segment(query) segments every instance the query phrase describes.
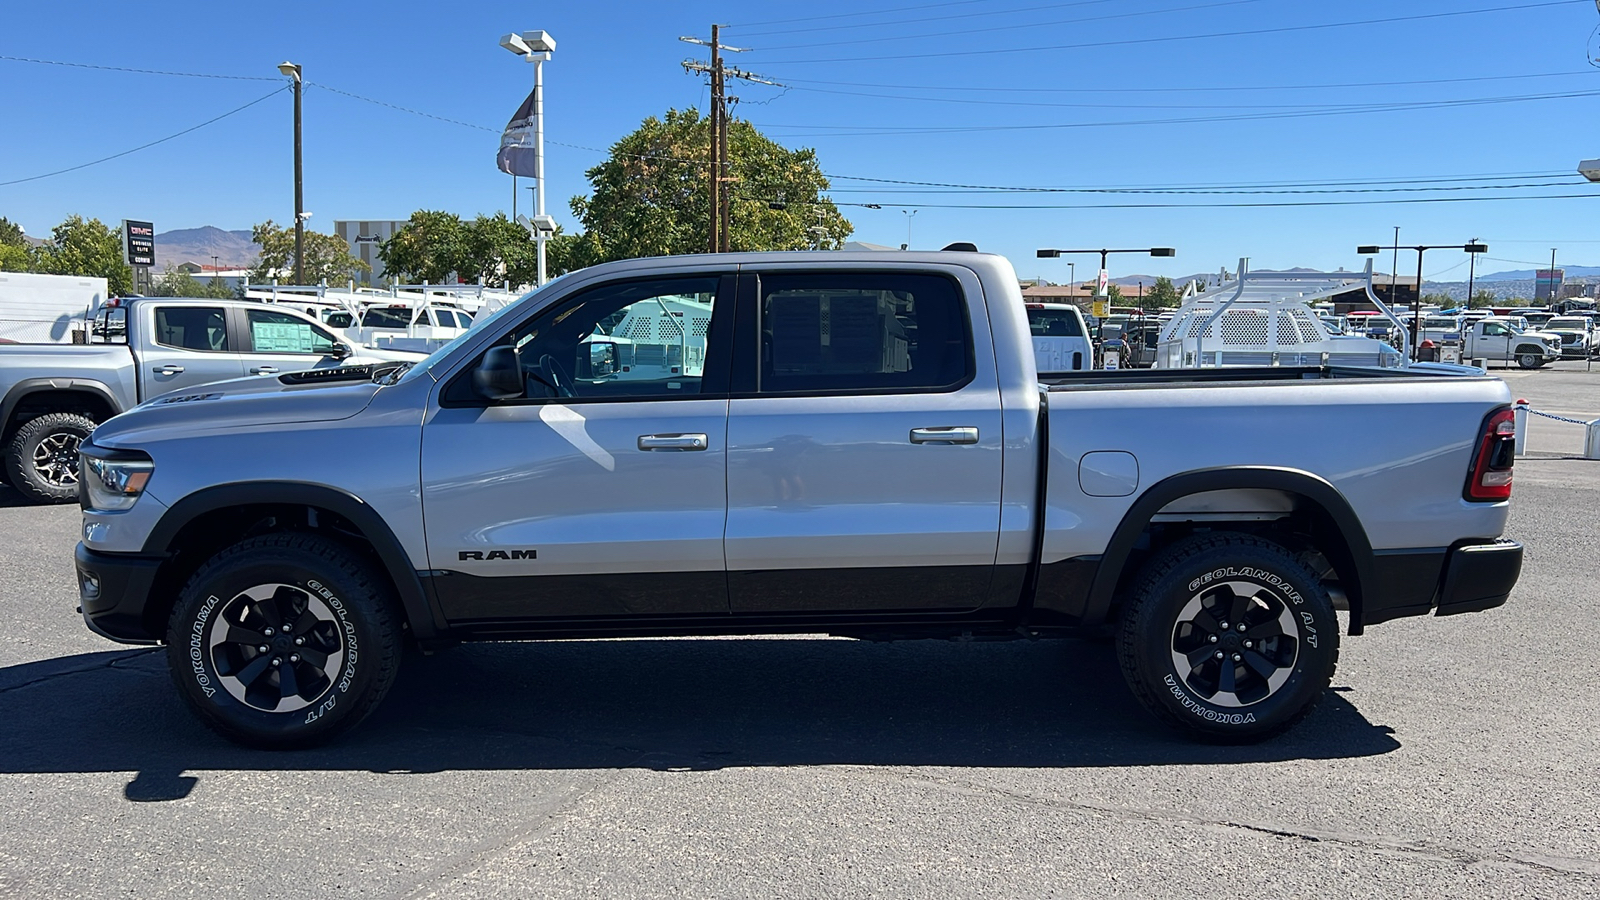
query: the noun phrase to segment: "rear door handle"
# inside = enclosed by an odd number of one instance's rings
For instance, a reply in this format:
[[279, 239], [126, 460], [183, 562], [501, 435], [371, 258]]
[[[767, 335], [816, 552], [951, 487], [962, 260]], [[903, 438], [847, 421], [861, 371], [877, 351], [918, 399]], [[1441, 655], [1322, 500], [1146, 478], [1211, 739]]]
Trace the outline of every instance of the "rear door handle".
[[974, 426], [947, 426], [943, 427], [913, 428], [910, 432], [910, 441], [915, 444], [931, 443], [948, 444], [976, 444], [979, 440], [979, 429]]
[[251, 374], [269, 374], [276, 373], [278, 369], [272, 366], [263, 365], [249, 369]]
[[705, 451], [708, 446], [708, 436], [703, 433], [674, 433], [666, 434], [640, 435], [638, 439], [638, 449], [643, 450]]
[[185, 370], [183, 366], [168, 364], [153, 368], [154, 373], [158, 375], [174, 375], [183, 373]]

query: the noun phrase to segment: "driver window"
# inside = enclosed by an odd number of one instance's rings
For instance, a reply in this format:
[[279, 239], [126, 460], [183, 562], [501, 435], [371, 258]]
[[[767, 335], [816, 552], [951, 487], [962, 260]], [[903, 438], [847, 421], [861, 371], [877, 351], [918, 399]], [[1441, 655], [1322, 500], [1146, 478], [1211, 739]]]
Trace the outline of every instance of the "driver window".
[[1505, 336], [1508, 330], [1502, 325], [1495, 323], [1490, 323], [1485, 326], [1484, 333], [1487, 336]]
[[662, 398], [700, 394], [719, 281], [716, 275], [608, 284], [571, 298], [523, 323], [498, 343], [517, 347], [527, 398]]

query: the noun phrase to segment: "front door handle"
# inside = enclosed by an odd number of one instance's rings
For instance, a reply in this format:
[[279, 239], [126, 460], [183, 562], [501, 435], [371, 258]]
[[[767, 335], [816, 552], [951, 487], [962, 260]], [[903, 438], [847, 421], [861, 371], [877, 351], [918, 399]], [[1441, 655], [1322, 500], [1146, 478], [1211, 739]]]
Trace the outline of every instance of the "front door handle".
[[185, 371], [184, 367], [177, 365], [168, 364], [156, 367], [152, 370], [155, 374], [168, 376], [180, 374]]
[[251, 374], [270, 374], [275, 373], [279, 370], [276, 367], [267, 365], [255, 367], [249, 370]]
[[974, 426], [946, 426], [942, 427], [914, 428], [910, 432], [910, 441], [915, 444], [931, 443], [944, 444], [976, 444], [979, 440], [979, 429]]
[[707, 434], [701, 433], [674, 433], [666, 434], [640, 435], [638, 439], [638, 448], [643, 451], [655, 450], [698, 451], [706, 450], [708, 446]]

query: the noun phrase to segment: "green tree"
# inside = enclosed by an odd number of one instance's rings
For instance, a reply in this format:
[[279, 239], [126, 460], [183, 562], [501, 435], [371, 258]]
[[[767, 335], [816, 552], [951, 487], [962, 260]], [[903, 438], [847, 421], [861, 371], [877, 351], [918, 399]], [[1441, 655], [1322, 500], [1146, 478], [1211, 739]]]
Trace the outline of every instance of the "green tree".
[[0, 272], [28, 272], [34, 267], [34, 258], [27, 248], [5, 243], [0, 243]]
[[480, 215], [463, 226], [460, 244], [460, 262], [456, 271], [461, 279], [489, 283], [508, 280], [515, 284], [531, 284], [537, 279], [537, 245], [524, 227], [508, 219], [502, 211], [491, 217]]
[[1124, 305], [1124, 296], [1119, 286], [1113, 283], [1108, 283], [1107, 294], [1105, 298], [1109, 305]]
[[97, 219], [85, 220], [74, 214], [53, 228], [51, 240], [36, 252], [35, 269], [48, 274], [70, 275], [105, 278], [111, 294], [127, 294], [133, 290], [132, 270], [123, 262], [120, 229], [111, 229]]
[[7, 246], [18, 247], [26, 249], [28, 245], [21, 226], [0, 215], [0, 246]]
[[386, 272], [392, 273], [396, 280], [435, 283], [445, 283], [451, 274], [468, 267], [465, 256], [466, 226], [456, 214], [440, 211], [418, 210], [409, 217], [407, 223], [379, 247], [379, 258], [383, 261]]
[[1146, 306], [1156, 308], [1164, 308], [1177, 307], [1180, 303], [1180, 294], [1169, 277], [1159, 276], [1150, 290], [1145, 292], [1144, 302]]
[[[691, 110], [669, 110], [663, 118], [651, 117], [611, 147], [611, 158], [585, 172], [594, 190], [591, 195], [572, 198], [571, 209], [585, 227], [584, 237], [568, 242], [562, 251], [565, 265], [583, 265], [623, 258], [705, 252], [709, 242], [710, 120]], [[838, 247], [854, 228], [821, 193], [829, 187], [812, 149], [790, 150], [764, 137], [747, 121], [732, 120], [728, 137], [732, 199], [729, 244], [734, 251], [807, 249], [819, 238], [823, 247]]]
[[[346, 282], [357, 272], [370, 271], [370, 265], [349, 253], [349, 245], [339, 236], [306, 230], [303, 237], [304, 253], [303, 277], [306, 283], [313, 284], [326, 280], [332, 283]], [[250, 281], [265, 281], [273, 277], [292, 280], [294, 267], [295, 236], [293, 227], [279, 227], [270, 219], [253, 227], [251, 240], [262, 248], [256, 265], [249, 273]]]
[[1480, 289], [1473, 294], [1469, 300], [1469, 308], [1483, 308], [1497, 305], [1498, 299], [1495, 294], [1488, 290]]

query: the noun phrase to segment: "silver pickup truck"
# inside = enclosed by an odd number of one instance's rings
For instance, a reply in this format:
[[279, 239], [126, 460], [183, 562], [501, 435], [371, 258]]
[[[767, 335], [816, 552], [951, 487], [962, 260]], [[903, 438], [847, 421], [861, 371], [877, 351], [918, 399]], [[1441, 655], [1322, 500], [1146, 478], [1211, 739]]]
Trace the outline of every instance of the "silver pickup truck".
[[112, 298], [96, 312], [90, 346], [21, 344], [0, 346], [0, 442], [4, 449], [3, 478], [33, 502], [66, 502], [78, 497], [77, 448], [97, 424], [154, 396], [218, 381], [322, 367], [420, 359], [423, 355], [367, 350], [356, 352], [320, 324], [292, 309], [249, 302], [168, 298]]
[[1032, 639], [1113, 630], [1128, 686], [1159, 718], [1208, 740], [1258, 740], [1300, 720], [1329, 686], [1341, 637], [1396, 617], [1472, 612], [1504, 604], [1520, 572], [1522, 546], [1499, 538], [1508, 515], [1514, 441], [1508, 390], [1499, 379], [1385, 370], [1294, 368], [1083, 372], [1038, 380], [1017, 276], [1004, 258], [972, 252], [742, 254], [625, 261], [576, 272], [506, 308], [407, 370], [333, 369], [226, 383], [160, 398], [102, 424], [83, 446], [83, 540], [75, 553], [82, 613], [91, 629], [120, 642], [165, 643], [176, 687], [202, 719], [230, 739], [257, 746], [299, 746], [325, 739], [366, 717], [390, 687], [407, 643], [428, 651], [464, 640], [822, 632], [860, 638]]

